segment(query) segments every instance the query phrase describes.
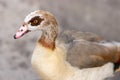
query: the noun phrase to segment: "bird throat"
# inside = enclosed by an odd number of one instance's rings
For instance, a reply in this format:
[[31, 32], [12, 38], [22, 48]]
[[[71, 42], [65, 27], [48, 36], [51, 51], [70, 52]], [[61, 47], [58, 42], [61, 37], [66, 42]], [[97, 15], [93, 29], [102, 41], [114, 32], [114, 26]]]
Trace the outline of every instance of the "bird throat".
[[39, 42], [39, 45], [40, 43], [43, 47], [53, 50], [55, 49], [55, 42], [57, 35], [53, 34], [55, 35], [51, 34], [53, 33], [43, 32], [41, 37], [38, 42]]

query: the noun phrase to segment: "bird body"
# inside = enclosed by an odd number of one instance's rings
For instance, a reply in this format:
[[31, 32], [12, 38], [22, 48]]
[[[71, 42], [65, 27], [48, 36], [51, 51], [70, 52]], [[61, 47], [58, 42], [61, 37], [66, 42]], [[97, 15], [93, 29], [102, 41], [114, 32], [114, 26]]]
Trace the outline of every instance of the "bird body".
[[[113, 64], [111, 63], [107, 63], [107, 64], [102, 66], [102, 67], [91, 68], [83, 69], [79, 69], [70, 65], [66, 60], [66, 51], [64, 47], [65, 46], [56, 46], [55, 50], [53, 51], [42, 46], [41, 44], [37, 43], [37, 45], [34, 50], [32, 58], [32, 64], [37, 73], [39, 74], [42, 79], [43, 80], [104, 80], [104, 79], [113, 75]], [[98, 76], [95, 76], [96, 75]]]

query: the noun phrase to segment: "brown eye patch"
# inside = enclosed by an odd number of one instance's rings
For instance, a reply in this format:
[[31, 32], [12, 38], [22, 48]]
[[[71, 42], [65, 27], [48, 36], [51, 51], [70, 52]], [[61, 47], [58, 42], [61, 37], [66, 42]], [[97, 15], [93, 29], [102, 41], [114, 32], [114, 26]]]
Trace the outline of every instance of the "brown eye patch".
[[32, 18], [29, 22], [32, 26], [36, 26], [40, 24], [44, 19], [42, 19], [38, 16], [36, 16]]

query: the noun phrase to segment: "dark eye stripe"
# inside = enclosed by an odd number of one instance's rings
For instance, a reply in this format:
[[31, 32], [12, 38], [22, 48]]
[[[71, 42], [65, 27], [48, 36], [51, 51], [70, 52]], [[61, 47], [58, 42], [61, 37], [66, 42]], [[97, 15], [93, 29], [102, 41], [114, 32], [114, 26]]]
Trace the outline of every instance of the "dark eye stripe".
[[[38, 16], [36, 16], [32, 18], [28, 23], [29, 23], [33, 26], [36, 26], [40, 24], [44, 19], [42, 19]], [[35, 22], [34, 24], [35, 20], [39, 21], [36, 23]]]

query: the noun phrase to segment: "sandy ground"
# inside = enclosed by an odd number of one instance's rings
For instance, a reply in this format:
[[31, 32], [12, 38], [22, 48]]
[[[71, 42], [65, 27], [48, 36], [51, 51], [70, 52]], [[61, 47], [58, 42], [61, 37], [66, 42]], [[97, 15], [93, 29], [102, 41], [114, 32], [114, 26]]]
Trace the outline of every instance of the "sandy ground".
[[39, 80], [39, 78], [36, 74], [32, 68], [30, 60], [31, 58], [32, 52], [34, 48], [36, 42], [39, 35], [39, 32], [34, 32], [34, 34], [30, 33], [22, 38], [23, 39], [15, 40], [14, 41], [13, 36], [19, 27], [22, 25], [24, 18], [29, 12], [34, 11], [40, 9], [49, 11], [53, 13], [56, 17], [60, 27], [64, 29], [78, 29], [82, 31], [88, 31], [96, 33], [104, 37], [105, 39], [114, 40], [120, 41], [120, 36], [119, 38], [120, 30], [120, 0], [0, 0], [0, 80]]

